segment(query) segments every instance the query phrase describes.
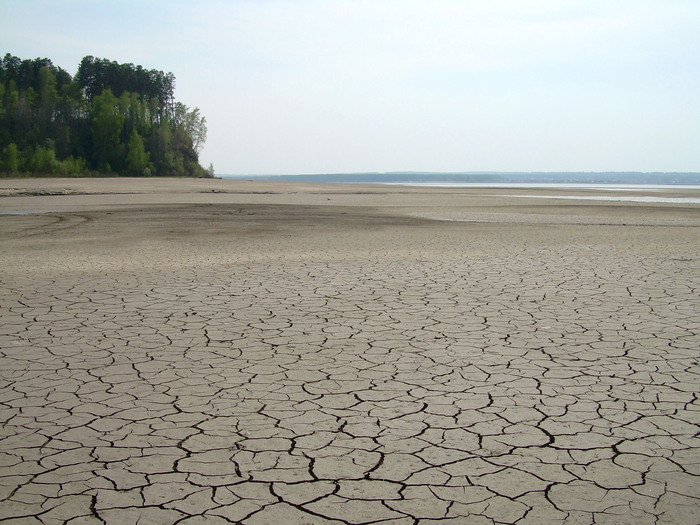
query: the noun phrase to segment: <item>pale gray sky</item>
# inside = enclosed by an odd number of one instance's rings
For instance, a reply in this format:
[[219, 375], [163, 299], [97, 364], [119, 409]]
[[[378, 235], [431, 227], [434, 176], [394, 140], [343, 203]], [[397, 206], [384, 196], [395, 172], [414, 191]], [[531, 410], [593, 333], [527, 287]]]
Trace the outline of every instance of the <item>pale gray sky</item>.
[[208, 120], [208, 141], [199, 158], [205, 167], [212, 161], [218, 174], [312, 173], [409, 170], [450, 171], [700, 171], [700, 0], [198, 0], [0, 0], [0, 51], [24, 58], [47, 57], [73, 75], [85, 54], [175, 73], [177, 100], [201, 110]]

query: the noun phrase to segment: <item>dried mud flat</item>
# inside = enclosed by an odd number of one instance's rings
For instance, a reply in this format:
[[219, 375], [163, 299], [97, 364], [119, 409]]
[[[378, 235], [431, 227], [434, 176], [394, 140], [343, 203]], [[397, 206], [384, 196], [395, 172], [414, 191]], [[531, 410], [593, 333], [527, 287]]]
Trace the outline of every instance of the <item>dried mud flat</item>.
[[[534, 189], [439, 189], [207, 180], [108, 180], [0, 180], [0, 416], [0, 519], [14, 523], [129, 524], [205, 523], [284, 524], [572, 523], [700, 523], [700, 364], [700, 205], [606, 202], [517, 197]], [[568, 195], [595, 195], [591, 190], [566, 190]]]

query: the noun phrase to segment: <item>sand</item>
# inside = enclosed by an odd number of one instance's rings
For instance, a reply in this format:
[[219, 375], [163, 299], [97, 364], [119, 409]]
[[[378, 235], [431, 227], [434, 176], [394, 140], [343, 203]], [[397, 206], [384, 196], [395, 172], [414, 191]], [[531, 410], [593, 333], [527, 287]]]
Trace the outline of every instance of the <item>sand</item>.
[[[576, 523], [700, 523], [699, 357], [700, 341], [700, 204], [547, 199], [551, 196], [620, 195], [595, 190], [467, 189], [212, 180], [30, 179], [0, 181], [0, 406], [4, 425], [0, 442], [0, 517], [19, 523], [212, 523], [279, 524]], [[640, 190], [623, 194], [697, 198], [700, 192]]]

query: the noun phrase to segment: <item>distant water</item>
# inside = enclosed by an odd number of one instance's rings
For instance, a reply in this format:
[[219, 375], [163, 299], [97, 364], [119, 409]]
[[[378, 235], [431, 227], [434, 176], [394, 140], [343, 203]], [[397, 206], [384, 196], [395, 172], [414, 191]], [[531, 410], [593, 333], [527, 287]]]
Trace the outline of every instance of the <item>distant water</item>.
[[454, 187], [477, 185], [477, 187], [492, 186], [508, 187], [512, 184], [520, 185], [525, 184], [535, 187], [546, 187], [550, 184], [572, 184], [576, 187], [584, 187], [589, 184], [612, 186], [641, 185], [700, 185], [700, 172], [441, 172], [399, 171], [397, 172], [376, 172], [268, 175], [218, 175], [222, 178], [234, 179], [331, 183], [407, 184], [412, 185]]
[[393, 174], [394, 180], [386, 181], [386, 175], [379, 174], [364, 173], [362, 174], [351, 174], [267, 176], [251, 176], [221, 175], [225, 179], [243, 179], [263, 181], [331, 182], [364, 183], [399, 186], [434, 188], [482, 188], [505, 189], [545, 189], [594, 190], [612, 192], [643, 192], [652, 194], [643, 196], [633, 195], [600, 196], [596, 195], [548, 195], [544, 194], [534, 195], [497, 195], [518, 198], [560, 199], [579, 200], [615, 201], [658, 203], [700, 204], [700, 198], [690, 197], [669, 197], [653, 196], [655, 192], [666, 190], [681, 192], [689, 190], [700, 190], [700, 184], [659, 184], [639, 182], [635, 183], [584, 183], [562, 182], [423, 182], [402, 179], [401, 174]]
[[[630, 191], [638, 191], [653, 192], [665, 190], [683, 191], [688, 190], [700, 190], [700, 184], [604, 184], [582, 183], [552, 182], [496, 182], [490, 183], [422, 182], [420, 183], [389, 183], [396, 186], [414, 186], [434, 188], [507, 188], [556, 189], [591, 190], [617, 191], [621, 192]], [[654, 197], [638, 195], [540, 195], [514, 195], [498, 195], [498, 197], [505, 197], [539, 199], [557, 199], [603, 201], [632, 202], [650, 202], [682, 204], [700, 204], [700, 198], [690, 197]]]
[[520, 198], [555, 199], [580, 200], [613, 201], [624, 202], [664, 203], [695, 204], [700, 204], [700, 198], [664, 197], [634, 196], [589, 196], [591, 195], [582, 196], [566, 195], [568, 196], [556, 195], [514, 195], [499, 195], [499, 197]]
[[[418, 187], [472, 188], [507, 188], [516, 189], [520, 188], [539, 189], [580, 189], [624, 192], [631, 191], [656, 192], [664, 190], [672, 190], [681, 192], [685, 190], [700, 190], [700, 185], [670, 185], [648, 184], [606, 184], [584, 183], [390, 183], [388, 184]], [[501, 197], [551, 199], [608, 201], [629, 202], [660, 203], [700, 204], [700, 198], [684, 197], [633, 196], [625, 195], [606, 196], [598, 195], [561, 195], [527, 194], [511, 195], [497, 195]]]
[[424, 187], [481, 188], [517, 188], [554, 189], [586, 189], [616, 191], [679, 190], [700, 190], [700, 185], [696, 184], [625, 184], [583, 183], [482, 183], [434, 182], [415, 183], [411, 182], [394, 182], [383, 184], [394, 185]]

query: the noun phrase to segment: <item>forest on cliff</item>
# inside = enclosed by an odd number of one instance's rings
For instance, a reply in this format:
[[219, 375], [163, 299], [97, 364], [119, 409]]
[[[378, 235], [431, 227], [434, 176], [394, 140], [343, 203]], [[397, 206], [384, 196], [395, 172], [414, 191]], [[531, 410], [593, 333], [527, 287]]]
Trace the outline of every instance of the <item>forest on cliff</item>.
[[83, 58], [74, 77], [47, 58], [21, 59], [8, 53], [0, 62], [0, 173], [4, 176], [78, 176], [82, 175], [133, 176], [213, 176], [213, 167], [206, 170], [199, 165], [199, 153], [206, 139], [206, 121], [197, 108], [190, 108], [174, 99], [175, 77], [170, 73], [88, 56]]

